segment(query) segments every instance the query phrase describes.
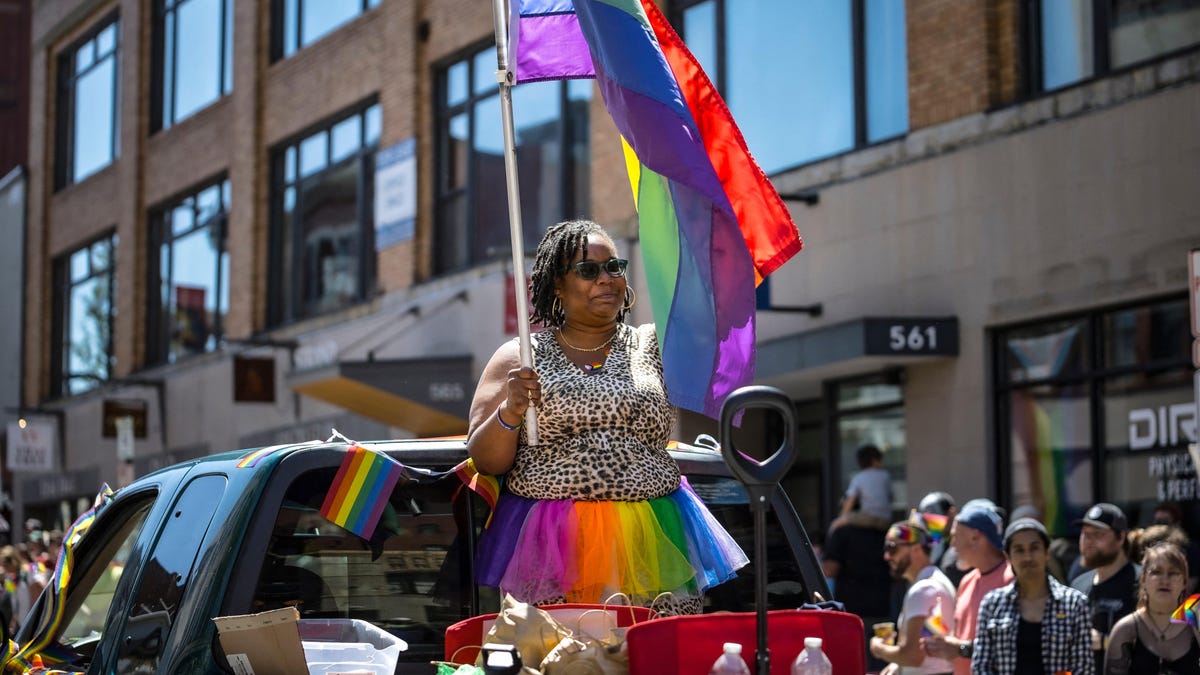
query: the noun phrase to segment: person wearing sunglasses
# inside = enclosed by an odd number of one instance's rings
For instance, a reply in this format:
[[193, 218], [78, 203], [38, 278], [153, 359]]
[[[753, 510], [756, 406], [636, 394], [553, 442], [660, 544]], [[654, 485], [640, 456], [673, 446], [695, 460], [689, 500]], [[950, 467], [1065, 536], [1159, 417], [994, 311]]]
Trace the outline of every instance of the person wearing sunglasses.
[[942, 636], [954, 631], [955, 588], [941, 570], [931, 563], [930, 552], [932, 541], [928, 531], [910, 521], [901, 521], [892, 525], [885, 536], [884, 557], [894, 578], [906, 580], [909, 584], [897, 622], [894, 636], [873, 636], [869, 642], [871, 655], [889, 664], [881, 671], [881, 675], [948, 674], [953, 671], [953, 664], [947, 659], [927, 655], [921, 645], [921, 637], [935, 631]]
[[[480, 472], [505, 475], [504, 488], [477, 549], [477, 581], [531, 604], [566, 602], [603, 603], [616, 593], [666, 614], [699, 613], [706, 588], [733, 578], [748, 558], [684, 481], [666, 447], [678, 413], [667, 399], [655, 325], [629, 326], [624, 321], [637, 298], [626, 277], [628, 266], [611, 236], [593, 221], [571, 220], [550, 227], [537, 249], [530, 279], [532, 299], [531, 321], [544, 327], [531, 336], [535, 368], [522, 368], [516, 339], [503, 343], [484, 368], [471, 405], [468, 450]], [[536, 406], [539, 445], [530, 445], [523, 422], [529, 406]]]

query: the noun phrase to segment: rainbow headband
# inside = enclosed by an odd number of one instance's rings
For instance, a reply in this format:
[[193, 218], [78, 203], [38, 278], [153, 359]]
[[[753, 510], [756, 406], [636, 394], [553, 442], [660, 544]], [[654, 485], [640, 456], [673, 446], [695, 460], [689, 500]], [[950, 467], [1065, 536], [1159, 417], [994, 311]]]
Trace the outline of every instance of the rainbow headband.
[[896, 523], [891, 526], [887, 532], [886, 539], [894, 542], [908, 544], [924, 544], [928, 539], [928, 533], [924, 530], [914, 526], [910, 523]]

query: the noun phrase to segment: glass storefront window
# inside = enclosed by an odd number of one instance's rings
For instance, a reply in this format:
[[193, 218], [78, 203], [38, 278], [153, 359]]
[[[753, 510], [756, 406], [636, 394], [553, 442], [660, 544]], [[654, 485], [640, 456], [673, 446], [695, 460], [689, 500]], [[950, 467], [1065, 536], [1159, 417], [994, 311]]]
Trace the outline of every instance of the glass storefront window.
[[1093, 502], [1089, 399], [1085, 387], [1042, 385], [1012, 392], [1009, 399], [1010, 421], [1010, 465], [1012, 505], [1033, 504], [1043, 513], [1043, 521], [1052, 533], [1066, 533], [1071, 525]]
[[997, 331], [995, 344], [999, 367], [996, 396], [1000, 478], [1011, 509], [1028, 503], [1040, 508], [1053, 535], [1074, 536], [1074, 521], [1090, 504], [1104, 500], [1122, 506], [1134, 527], [1150, 524], [1154, 505], [1160, 501], [1176, 501], [1200, 519], [1200, 494], [1186, 444], [1196, 439], [1196, 427], [1187, 307], [1183, 298], [1172, 298]]
[[1102, 319], [1102, 332], [1105, 344], [1104, 366], [1110, 368], [1129, 366], [1142, 366], [1177, 357], [1182, 353], [1188, 353], [1191, 347], [1188, 307], [1184, 300], [1120, 310], [1105, 314]]
[[838, 463], [838, 471], [834, 481], [835, 499], [840, 499], [845, 493], [854, 474], [860, 470], [856, 456], [858, 449], [867, 444], [876, 446], [883, 454], [883, 466], [892, 477], [893, 510], [903, 513], [907, 508], [908, 502], [906, 473], [907, 461], [905, 416], [903, 406], [903, 387], [894, 375], [881, 373], [875, 375], [836, 382], [831, 385], [831, 399], [837, 403], [833, 421]]
[[1007, 332], [1005, 339], [1005, 367], [1008, 381], [1014, 383], [1043, 380], [1053, 378], [1077, 376], [1085, 371], [1088, 358], [1088, 330], [1084, 321], [1062, 321]]

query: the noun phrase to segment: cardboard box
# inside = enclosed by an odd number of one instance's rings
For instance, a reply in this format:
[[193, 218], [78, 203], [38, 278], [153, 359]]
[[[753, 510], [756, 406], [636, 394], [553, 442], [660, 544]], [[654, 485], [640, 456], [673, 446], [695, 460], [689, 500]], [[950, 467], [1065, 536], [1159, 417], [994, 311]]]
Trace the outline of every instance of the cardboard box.
[[222, 648], [230, 665], [237, 675], [295, 675], [309, 672], [298, 629], [299, 613], [293, 606], [250, 615], [230, 616], [214, 618]]

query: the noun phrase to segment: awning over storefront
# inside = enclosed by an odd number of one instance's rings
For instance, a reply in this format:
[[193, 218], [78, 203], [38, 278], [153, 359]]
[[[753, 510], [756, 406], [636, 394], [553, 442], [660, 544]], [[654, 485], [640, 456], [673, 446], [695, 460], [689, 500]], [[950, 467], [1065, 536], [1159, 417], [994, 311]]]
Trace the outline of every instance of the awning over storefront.
[[470, 399], [476, 385], [471, 373], [472, 356], [456, 356], [413, 359], [362, 361], [341, 361], [319, 367], [291, 373], [287, 378], [288, 386], [298, 393], [318, 399], [358, 414], [410, 432], [419, 436], [435, 436], [466, 433]]
[[821, 381], [865, 373], [931, 359], [957, 356], [959, 348], [958, 322], [956, 317], [867, 317], [765, 341], [757, 346], [756, 381], [781, 388], [793, 395], [819, 395]]

